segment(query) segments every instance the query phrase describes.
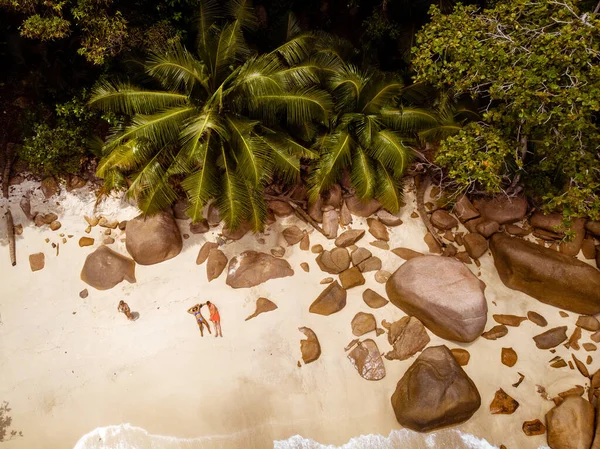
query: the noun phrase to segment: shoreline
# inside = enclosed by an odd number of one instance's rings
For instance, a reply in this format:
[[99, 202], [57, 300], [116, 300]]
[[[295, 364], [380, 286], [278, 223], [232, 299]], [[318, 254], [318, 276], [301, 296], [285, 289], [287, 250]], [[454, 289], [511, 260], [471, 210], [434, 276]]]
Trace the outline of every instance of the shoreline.
[[[361, 292], [368, 287], [385, 296], [385, 285], [374, 281], [374, 272], [365, 273], [366, 285], [349, 290], [346, 308], [328, 317], [308, 313], [308, 307], [324, 288], [318, 281], [330, 275], [320, 271], [313, 253], [288, 246], [285, 256], [295, 272], [293, 277], [272, 280], [252, 288], [234, 290], [225, 285], [225, 274], [208, 284], [205, 265], [195, 265], [196, 255], [203, 241], [216, 241], [219, 227], [183, 240], [183, 251], [175, 258], [153, 266], [136, 265], [136, 284], [121, 283], [111, 290], [97, 291], [78, 279], [86, 255], [99, 246], [102, 228], [93, 228], [89, 236], [97, 238], [94, 246], [81, 248], [76, 243], [87, 225], [82, 216], [92, 207], [81, 190], [60, 194], [58, 207], [47, 201], [44, 211], [56, 210], [63, 227], [55, 232], [23, 220], [18, 185], [9, 202], [16, 223], [24, 223], [24, 235], [17, 237], [17, 267], [10, 266], [3, 222], [0, 226], [0, 272], [9, 274], [1, 288], [4, 299], [0, 305], [0, 352], [5, 362], [0, 370], [0, 398], [10, 404], [13, 429], [22, 431], [24, 436], [10, 440], [8, 448], [43, 447], [49, 449], [74, 447], [81, 437], [99, 427], [129, 423], [152, 434], [205, 440], [200, 447], [267, 447], [298, 434], [322, 444], [343, 445], [357, 435], [386, 435], [399, 428], [389, 401], [396, 384], [416, 356], [404, 361], [384, 361], [387, 377], [374, 383], [362, 379], [348, 360], [343, 348], [354, 338], [349, 322], [359, 310], [374, 314], [378, 322], [399, 320], [405, 313], [391, 304], [372, 310], [362, 301]], [[482, 406], [468, 422], [452, 428], [510, 449], [545, 446], [545, 435], [527, 438], [521, 430], [522, 421], [543, 417], [554, 404], [539, 397], [536, 385], [543, 385], [551, 397], [578, 384], [590, 385], [576, 370], [550, 368], [547, 362], [555, 355], [570, 359], [570, 351], [559, 345], [555, 354], [537, 349], [531, 337], [557, 325], [568, 325], [570, 334], [578, 314], [562, 319], [558, 310], [502, 285], [488, 251], [481, 259], [481, 267], [467, 266], [487, 284], [488, 319], [486, 330], [494, 326], [493, 313], [524, 315], [530, 309], [542, 314], [550, 323], [543, 329], [528, 320], [495, 342], [480, 338], [468, 345], [445, 341], [430, 332], [431, 346], [439, 344], [468, 349], [472, 360], [463, 368], [474, 381], [482, 397]], [[244, 250], [267, 251], [283, 241], [280, 231], [292, 223], [310, 232], [311, 246], [318, 243], [329, 249], [334, 244], [294, 217], [277, 220], [263, 236], [265, 245], [251, 234], [221, 247], [229, 259]], [[402, 225], [390, 229], [390, 248], [403, 247], [427, 253], [421, 219], [409, 218], [415, 207], [413, 194], [406, 195], [408, 205], [401, 209]], [[200, 300], [210, 299], [220, 308], [224, 338], [200, 337], [195, 323], [185, 310]], [[299, 368], [301, 325], [314, 329], [323, 352], [317, 361]], [[521, 404], [513, 415], [490, 415], [489, 405], [497, 388], [503, 388]], [[405, 261], [391, 252], [368, 245], [374, 238], [367, 232], [359, 244], [382, 259], [383, 269], [392, 273]], [[132, 218], [138, 212], [115, 198], [101, 204], [98, 214], [110, 212], [119, 220]], [[262, 296], [272, 300], [279, 308], [244, 322], [254, 311], [255, 300]], [[512, 369], [500, 364], [501, 347], [514, 347], [520, 359]], [[45, 269], [31, 273], [27, 255], [41, 251], [47, 256]], [[131, 323], [115, 310], [119, 299], [124, 299], [141, 318]], [[73, 235], [56, 256], [50, 245], [61, 233]], [[242, 445], [211, 441], [217, 434], [226, 438], [245, 432]], [[375, 339], [382, 353], [390, 349], [386, 333], [376, 337], [371, 333], [362, 337]], [[114, 250], [126, 254], [120, 231], [116, 230]], [[354, 217], [353, 229], [366, 229], [366, 219]], [[517, 371], [526, 377], [517, 389], [510, 385], [518, 380]], [[87, 287], [90, 296], [81, 300], [78, 292]], [[300, 269], [301, 261], [310, 264], [309, 274]], [[596, 359], [588, 368], [593, 373], [600, 365]], [[32, 209], [37, 208], [37, 193], [32, 200]], [[186, 232], [184, 221], [178, 221], [182, 233]], [[589, 340], [589, 333], [584, 331], [582, 342]], [[588, 354], [581, 349], [576, 355], [581, 358]]]

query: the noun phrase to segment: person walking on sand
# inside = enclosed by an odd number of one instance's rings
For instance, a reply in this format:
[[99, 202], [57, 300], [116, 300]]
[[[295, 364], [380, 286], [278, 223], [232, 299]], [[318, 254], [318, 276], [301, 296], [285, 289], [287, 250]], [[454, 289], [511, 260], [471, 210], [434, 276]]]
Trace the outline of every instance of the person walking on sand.
[[221, 336], [222, 338], [222, 334], [220, 322], [220, 316], [219, 312], [217, 308], [214, 304], [207, 300], [206, 305], [208, 306], [210, 315], [210, 319], [213, 323], [216, 332], [215, 337]]
[[201, 308], [204, 304], [197, 304], [186, 311], [189, 313], [194, 315], [197, 321], [199, 329], [200, 329], [201, 336], [203, 337], [203, 326], [206, 326], [210, 335], [211, 332], [210, 327], [208, 323], [204, 318], [201, 312]]
[[119, 303], [118, 307], [118, 311], [124, 313], [128, 320], [134, 320], [134, 316], [131, 312], [130, 308], [127, 303], [122, 300]]

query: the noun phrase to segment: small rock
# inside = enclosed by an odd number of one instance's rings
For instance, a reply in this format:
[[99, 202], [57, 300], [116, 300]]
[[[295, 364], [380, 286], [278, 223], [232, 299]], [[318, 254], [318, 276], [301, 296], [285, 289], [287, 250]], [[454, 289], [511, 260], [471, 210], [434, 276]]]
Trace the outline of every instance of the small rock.
[[369, 313], [359, 312], [355, 316], [352, 320], [351, 325], [353, 335], [357, 336], [361, 336], [364, 334], [375, 330], [377, 326], [376, 321], [374, 315]]
[[382, 265], [381, 260], [377, 257], [370, 257], [365, 260], [361, 262], [357, 265], [360, 271], [364, 273], [366, 272], [377, 271], [381, 269]]
[[486, 221], [478, 224], [475, 228], [477, 232], [487, 238], [492, 237], [490, 236], [499, 231], [500, 227], [499, 223], [492, 221]]
[[52, 231], [55, 231], [61, 228], [61, 223], [58, 221], [52, 221], [49, 226]]
[[44, 268], [45, 264], [45, 258], [44, 253], [37, 253], [29, 255], [29, 259], [30, 267], [32, 272], [38, 271]]
[[527, 201], [523, 198], [518, 197], [508, 198], [504, 196], [500, 196], [491, 200], [484, 201], [478, 205], [479, 210], [482, 216], [489, 220], [494, 220], [501, 224], [512, 223], [518, 222], [524, 218], [527, 212]]
[[322, 202], [322, 198], [319, 196], [317, 200], [314, 202], [309, 204], [308, 209], [308, 213], [310, 217], [314, 220], [319, 223], [322, 223], [323, 218], [323, 214], [321, 209], [323, 204]]
[[502, 324], [509, 326], [515, 327], [519, 327], [522, 321], [524, 321], [528, 318], [513, 315], [493, 314], [493, 318], [497, 323]]
[[559, 327], [556, 327], [534, 337], [533, 338], [536, 344], [539, 349], [548, 349], [553, 348], [564, 342], [567, 338], [566, 331], [568, 326], [563, 326]]
[[419, 214], [415, 211], [411, 213], [410, 217], [414, 219], [419, 218]]
[[367, 380], [379, 380], [385, 377], [385, 368], [377, 344], [372, 339], [368, 339], [358, 343], [356, 347], [348, 354], [348, 358], [361, 376], [362, 377]]
[[209, 253], [206, 266], [207, 278], [209, 282], [217, 278], [221, 275], [227, 264], [228, 260], [224, 253], [220, 249], [212, 248]]
[[304, 262], [303, 261], [300, 265], [303, 270], [303, 271], [308, 272], [310, 271], [310, 267], [309, 267], [308, 263]]
[[585, 350], [589, 352], [596, 351], [597, 347], [592, 343], [583, 343], [583, 345], [582, 345]]
[[371, 251], [365, 248], [358, 248], [352, 252], [351, 256], [352, 264], [355, 266], [357, 266], [364, 261], [370, 258], [372, 255]]
[[291, 246], [296, 244], [300, 242], [305, 234], [300, 228], [294, 225], [287, 228], [282, 231], [282, 234], [287, 243]]
[[[128, 220], [124, 220], [120, 222], [119, 221], [118, 228], [119, 230], [124, 231], [126, 230], [126, 228]], [[191, 227], [190, 225], [190, 229], [191, 231]]]
[[271, 254], [276, 257], [283, 257], [285, 254], [286, 249], [280, 246], [276, 246], [270, 250]]
[[57, 194], [60, 190], [59, 185], [53, 177], [48, 177], [43, 179], [41, 183], [40, 188], [46, 199], [48, 199], [53, 196]]
[[388, 300], [376, 292], [371, 289], [366, 289], [363, 293], [362, 297], [364, 302], [370, 307], [375, 309], [383, 307], [388, 303]]
[[324, 233], [328, 239], [336, 239], [339, 227], [339, 218], [337, 210], [328, 210], [323, 213], [323, 217], [322, 228]]
[[488, 243], [486, 239], [480, 234], [476, 233], [470, 233], [464, 236], [464, 245], [466, 250], [470, 257], [477, 259], [483, 255], [487, 251], [488, 247]]
[[562, 311], [559, 311], [559, 315], [563, 318], [568, 318], [569, 316], [566, 312]]
[[99, 220], [98, 225], [102, 227], [107, 228], [114, 229], [118, 227], [119, 223], [117, 220], [110, 220], [105, 217], [101, 217]]
[[268, 299], [263, 297], [259, 297], [256, 303], [256, 309], [254, 313], [246, 318], [245, 321], [247, 321], [257, 316], [262, 313], [266, 313], [267, 312], [272, 311], [278, 308], [277, 305]]
[[389, 250], [389, 244], [385, 241], [381, 240], [377, 240], [373, 242], [369, 242], [371, 243], [369, 244], [380, 249], [387, 250]]
[[286, 201], [273, 200], [268, 202], [268, 207], [276, 216], [281, 217], [285, 217], [290, 215], [293, 213], [293, 209], [291, 205]]
[[527, 436], [531, 436], [542, 435], [546, 432], [546, 428], [539, 419], [537, 419], [530, 421], [525, 421], [522, 426], [522, 430]]
[[453, 209], [454, 213], [458, 218], [463, 223], [467, 221], [480, 216], [479, 212], [473, 205], [469, 199], [463, 194], [456, 202]]
[[403, 222], [398, 216], [394, 215], [383, 209], [381, 209], [375, 214], [378, 218], [384, 225], [392, 227], [398, 226], [402, 224]]
[[29, 220], [33, 220], [35, 216], [31, 211], [31, 205], [29, 197], [26, 196], [21, 199], [19, 204], [22, 210], [25, 215]]
[[301, 347], [302, 358], [305, 364], [311, 363], [315, 361], [320, 357], [321, 353], [321, 349], [320, 344], [316, 335], [312, 329], [305, 327], [300, 327], [299, 330], [308, 338], [300, 341]]
[[364, 202], [355, 196], [346, 197], [345, 201], [348, 208], [353, 215], [361, 217], [368, 217], [372, 215], [378, 211], [381, 207], [381, 203], [374, 199]]
[[541, 327], [544, 327], [548, 325], [547, 321], [543, 316], [536, 312], [532, 311], [528, 311], [527, 314], [528, 319], [537, 325]]
[[368, 218], [367, 223], [369, 227], [369, 232], [377, 239], [383, 241], [389, 241], [389, 233], [387, 227], [376, 218]]
[[423, 253], [418, 252], [407, 248], [405, 248], [399, 247], [401, 248], [396, 248], [392, 250], [392, 252], [401, 258], [405, 260], [409, 260], [413, 258], [423, 256]]
[[81, 247], [90, 246], [94, 244], [94, 238], [86, 237], [81, 237], [79, 240], [79, 246]]
[[85, 216], [84, 214], [84, 218], [86, 222], [87, 222], [89, 226], [94, 227], [97, 225], [98, 225], [100, 218], [98, 217], [93, 217]]
[[583, 255], [585, 259], [590, 260], [594, 259], [596, 254], [595, 246], [595, 241], [593, 238], [589, 237], [583, 240], [581, 249]]
[[359, 230], [350, 230], [343, 232], [340, 236], [335, 239], [335, 245], [339, 247], [347, 247], [354, 244], [364, 236], [365, 232], [366, 231], [358, 229]]
[[385, 270], [380, 270], [375, 273], [375, 279], [378, 283], [383, 284], [387, 282], [391, 276], [391, 273]]
[[470, 354], [467, 350], [459, 348], [450, 349], [453, 356], [456, 360], [459, 365], [462, 366], [466, 366], [468, 363], [470, 359]]
[[339, 218], [341, 226], [347, 226], [351, 224], [353, 222], [351, 213], [347, 206], [345, 202], [344, 201], [340, 210], [340, 218]]
[[580, 340], [582, 334], [581, 329], [580, 327], [576, 327], [573, 332], [566, 345], [567, 348], [571, 348], [575, 350], [579, 350], [580, 349], [579, 342], [579, 338]]
[[44, 224], [50, 225], [51, 223], [56, 221], [58, 218], [59, 217], [55, 214], [53, 213], [49, 213], [41, 216], [41, 218]]
[[[189, 231], [193, 234], [202, 234], [208, 232], [210, 228], [210, 226], [207, 220], [206, 219], [202, 219], [195, 223], [190, 223], [189, 227]], [[119, 228], [121, 228], [121, 223], [119, 223]]]
[[342, 201], [342, 190], [340, 184], [333, 184], [329, 190], [323, 195], [324, 199], [324, 204], [328, 206], [332, 206], [334, 208], [340, 208]]
[[501, 362], [505, 365], [509, 367], [513, 367], [516, 363], [518, 360], [518, 356], [516, 352], [515, 352], [513, 348], [502, 348], [501, 357]]
[[366, 282], [361, 272], [358, 267], [352, 267], [340, 273], [339, 278], [342, 286], [345, 290], [358, 286], [362, 285]]
[[105, 230], [104, 233], [106, 235], [111, 235], [111, 229], [109, 228]]
[[[108, 237], [104, 239], [103, 243], [106, 244], [113, 244], [115, 241], [115, 239], [111, 237]], [[66, 241], [66, 239], [62, 239], [64, 240], [63, 243], [67, 242]]]
[[23, 233], [23, 225], [21, 224], [18, 224], [14, 225], [14, 235], [17, 236], [22, 235]]
[[200, 248], [196, 261], [196, 265], [200, 265], [206, 261], [209, 256], [210, 250], [218, 248], [218, 244], [213, 242], [207, 242]]
[[384, 357], [389, 360], [405, 360], [411, 357], [418, 352], [423, 350], [430, 342], [430, 338], [423, 324], [417, 318], [407, 316], [393, 323], [387, 327], [384, 320], [384, 325], [388, 330], [388, 341], [393, 347], [393, 351], [388, 352]]
[[341, 287], [337, 281], [328, 286], [311, 305], [308, 312], [328, 316], [341, 310], [345, 307], [347, 294], [345, 289]]
[[431, 223], [437, 228], [441, 230], [448, 230], [458, 226], [458, 221], [451, 215], [445, 210], [439, 209], [434, 212], [431, 216]]
[[511, 414], [515, 412], [519, 407], [519, 403], [507, 394], [503, 389], [496, 390], [495, 396], [490, 406], [490, 412], [493, 414]]
[[424, 235], [424, 240], [427, 245], [431, 254], [441, 254], [442, 252], [442, 247], [429, 231]]
[[86, 289], [82, 290], [79, 294], [80, 298], [84, 299], [88, 297], [88, 291], [89, 290]]
[[586, 330], [593, 332], [600, 330], [600, 322], [593, 316], [580, 316], [577, 321], [576, 325]]
[[467, 252], [463, 251], [459, 252], [458, 252], [455, 257], [460, 261], [465, 264], [472, 264], [472, 260]]
[[329, 284], [333, 282], [335, 280], [331, 277], [329, 277], [322, 279], [320, 282], [320, 284]]
[[318, 244], [317, 245], [313, 245], [311, 249], [311, 252], [315, 254], [319, 254], [323, 252], [323, 249], [322, 245]]
[[350, 267], [350, 256], [348, 252], [345, 248], [340, 248], [336, 247], [330, 251], [325, 251], [317, 256], [316, 261], [322, 271], [332, 274], [338, 274]]
[[530, 234], [532, 230], [527, 230], [517, 225], [511, 224], [506, 224], [505, 227], [505, 231], [509, 234], [516, 236], [525, 236]]
[[234, 230], [229, 229], [227, 226], [223, 227], [222, 232], [223, 237], [229, 240], [236, 241], [242, 239], [247, 233], [251, 231], [252, 228], [250, 222], [244, 221]]
[[91, 231], [92, 227], [88, 225], [85, 229], [84, 232], [89, 234]]
[[593, 333], [590, 337], [591, 340], [597, 343], [600, 343], [600, 331], [596, 331], [598, 332]]
[[310, 238], [308, 234], [309, 233], [304, 232], [304, 234], [300, 242], [299, 248], [303, 251], [308, 251], [310, 247]]
[[586, 367], [583, 362], [582, 362], [573, 354], [571, 354], [571, 355], [576, 366], [579, 371], [584, 377], [588, 378], [591, 376], [590, 375]]
[[499, 338], [501, 338], [507, 335], [508, 331], [507, 327], [504, 325], [497, 325], [488, 331], [483, 333], [482, 337], [487, 339], [490, 340], [495, 340]]

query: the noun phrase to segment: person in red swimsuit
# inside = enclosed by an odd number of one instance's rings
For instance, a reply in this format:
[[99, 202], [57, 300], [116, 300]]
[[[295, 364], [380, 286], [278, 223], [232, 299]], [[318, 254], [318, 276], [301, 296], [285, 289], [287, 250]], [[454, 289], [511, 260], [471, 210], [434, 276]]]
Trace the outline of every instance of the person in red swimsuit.
[[207, 300], [206, 304], [208, 307], [210, 315], [210, 321], [212, 321], [216, 331], [215, 336], [215, 337], [220, 336], [222, 337], [222, 334], [220, 322], [220, 316], [219, 312], [217, 308], [214, 304]]

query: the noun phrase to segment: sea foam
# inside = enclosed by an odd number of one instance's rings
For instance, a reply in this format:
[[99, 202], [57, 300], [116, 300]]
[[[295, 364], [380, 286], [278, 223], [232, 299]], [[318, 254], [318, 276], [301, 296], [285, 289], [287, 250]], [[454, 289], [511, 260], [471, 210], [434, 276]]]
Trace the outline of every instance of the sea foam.
[[[235, 448], [252, 449], [268, 449], [265, 447], [257, 446], [255, 442], [248, 444], [247, 439], [252, 430], [229, 435], [220, 435], [191, 438], [181, 438], [151, 434], [144, 429], [127, 424], [123, 424], [98, 428], [83, 436], [76, 444], [74, 449], [231, 449]], [[322, 444], [313, 440], [296, 435], [286, 439], [275, 441], [267, 447], [276, 449], [498, 449], [484, 439], [454, 429], [448, 429], [428, 434], [421, 434], [405, 429], [391, 431], [389, 436], [375, 435], [363, 435], [352, 438], [346, 443], [340, 446]], [[538, 449], [549, 449], [545, 445]]]

